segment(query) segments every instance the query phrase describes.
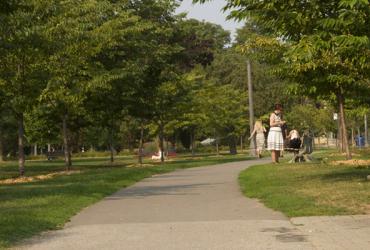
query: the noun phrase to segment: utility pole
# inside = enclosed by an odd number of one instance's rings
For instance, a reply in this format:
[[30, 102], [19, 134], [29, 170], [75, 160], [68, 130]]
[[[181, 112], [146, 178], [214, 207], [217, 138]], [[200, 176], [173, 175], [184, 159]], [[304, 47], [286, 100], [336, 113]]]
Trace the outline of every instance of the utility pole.
[[[252, 74], [251, 63], [249, 59], [247, 61], [248, 86], [249, 106], [249, 114], [250, 132], [251, 134], [254, 128], [254, 110], [253, 93]], [[250, 146], [251, 153], [254, 157], [256, 154], [256, 139], [254, 136], [251, 141]]]

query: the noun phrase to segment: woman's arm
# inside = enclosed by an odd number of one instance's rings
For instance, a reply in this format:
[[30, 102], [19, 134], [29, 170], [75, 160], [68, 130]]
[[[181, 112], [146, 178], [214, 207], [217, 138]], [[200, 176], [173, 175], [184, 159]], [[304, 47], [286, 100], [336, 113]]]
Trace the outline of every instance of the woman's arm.
[[256, 130], [255, 127], [251, 135], [248, 139], [248, 140], [252, 139], [255, 133], [256, 133]]

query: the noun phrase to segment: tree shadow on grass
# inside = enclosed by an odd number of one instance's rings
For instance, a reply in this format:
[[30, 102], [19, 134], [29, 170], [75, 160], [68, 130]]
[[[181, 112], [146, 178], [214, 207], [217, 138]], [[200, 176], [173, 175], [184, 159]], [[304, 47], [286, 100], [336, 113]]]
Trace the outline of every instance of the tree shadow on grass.
[[368, 175], [370, 175], [370, 166], [363, 166], [359, 167], [347, 168], [339, 170], [335, 170], [329, 173], [325, 174], [321, 176], [321, 179], [328, 181], [334, 181], [332, 182], [341, 181], [363, 181], [365, 182]]
[[189, 195], [200, 194], [196, 192], [198, 188], [206, 186], [206, 187], [224, 184], [225, 183], [195, 183], [193, 184], [174, 185], [152, 186], [136, 186], [125, 189], [122, 190], [104, 199], [107, 200], [117, 200], [129, 198], [141, 198], [150, 196], [179, 195]]

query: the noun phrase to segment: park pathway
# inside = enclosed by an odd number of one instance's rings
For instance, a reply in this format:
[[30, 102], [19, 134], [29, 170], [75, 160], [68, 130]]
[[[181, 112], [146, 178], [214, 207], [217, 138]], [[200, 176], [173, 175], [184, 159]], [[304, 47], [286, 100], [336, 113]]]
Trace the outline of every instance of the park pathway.
[[183, 249], [315, 249], [312, 244], [310, 238], [295, 226], [285, 217], [280, 213], [268, 209], [256, 200], [245, 198], [240, 191], [237, 180], [239, 172], [252, 165], [267, 162], [266, 160], [257, 160], [222, 164], [214, 166], [187, 169], [148, 178], [128, 188], [123, 189], [100, 202], [85, 209], [68, 223], [63, 230], [48, 232], [27, 242], [22, 249], [69, 249], [148, 249], [152, 250]]

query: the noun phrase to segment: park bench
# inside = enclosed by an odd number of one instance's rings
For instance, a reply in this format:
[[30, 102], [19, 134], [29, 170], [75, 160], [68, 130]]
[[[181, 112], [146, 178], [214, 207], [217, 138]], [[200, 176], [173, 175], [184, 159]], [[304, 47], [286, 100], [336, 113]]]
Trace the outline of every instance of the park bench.
[[59, 150], [57, 151], [51, 151], [46, 153], [47, 160], [50, 161], [59, 157], [63, 157], [64, 155], [64, 151]]
[[311, 162], [312, 160], [311, 156], [310, 156], [312, 152], [312, 148], [306, 148], [305, 146], [299, 149], [293, 148], [287, 148], [283, 150], [290, 152], [293, 152], [293, 157], [289, 162], [289, 163], [302, 162]]

